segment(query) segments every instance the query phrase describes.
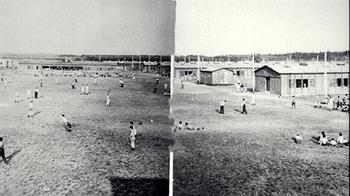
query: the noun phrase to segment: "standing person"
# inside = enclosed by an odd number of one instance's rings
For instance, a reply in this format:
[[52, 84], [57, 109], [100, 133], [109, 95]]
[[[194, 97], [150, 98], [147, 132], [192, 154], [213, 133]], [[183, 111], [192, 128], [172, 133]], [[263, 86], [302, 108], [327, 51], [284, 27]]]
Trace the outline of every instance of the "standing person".
[[220, 108], [219, 113], [224, 114], [224, 109], [225, 103], [228, 101], [224, 100], [220, 102]]
[[120, 79], [119, 81], [119, 85], [122, 89], [124, 87], [124, 83], [123, 80]]
[[135, 135], [136, 138], [137, 132], [137, 131], [134, 125], [134, 123], [132, 120], [130, 123], [131, 128], [132, 126], [131, 134]]
[[110, 106], [111, 102], [110, 97], [110, 90], [108, 90], [107, 93], [106, 102], [106, 106]]
[[66, 118], [64, 114], [62, 114], [61, 117], [61, 119], [62, 117], [61, 122], [64, 123], [65, 130], [69, 132], [73, 131], [71, 129], [71, 127], [72, 127], [70, 122], [69, 124], [69, 122]]
[[336, 103], [336, 109], [341, 108], [341, 101], [340, 96], [337, 96]]
[[328, 98], [327, 106], [329, 111], [331, 111], [333, 108], [333, 99], [330, 95]]
[[159, 83], [159, 79], [157, 75], [156, 80], [156, 85], [160, 84]]
[[0, 137], [0, 155], [2, 159], [5, 163], [6, 164], [8, 164], [8, 162], [5, 155], [4, 144], [3, 139], [4, 138]]
[[27, 89], [27, 99], [30, 99], [31, 97], [31, 90], [29, 89]]
[[13, 102], [18, 103], [19, 103], [19, 93], [17, 89], [16, 88], [15, 95], [15, 101]]
[[245, 114], [247, 114], [246, 105], [246, 103], [245, 98], [242, 98], [242, 112], [240, 113]]
[[28, 106], [29, 108], [28, 117], [34, 117], [34, 112], [33, 111], [34, 105], [33, 100], [31, 100]]
[[98, 84], [97, 83], [97, 72], [94, 77], [94, 85]]
[[35, 94], [35, 99], [38, 99], [39, 95], [39, 92], [37, 87], [35, 87], [34, 96]]
[[41, 77], [40, 82], [40, 87], [43, 87], [43, 79]]
[[86, 94], [85, 93], [85, 88], [83, 84], [81, 84], [81, 90], [80, 95]]
[[181, 89], [184, 89], [184, 84], [182, 78], [181, 81]]
[[133, 126], [130, 126], [130, 132], [131, 132], [129, 137], [131, 149], [133, 152], [135, 149], [135, 143], [136, 137], [133, 133], [133, 128], [134, 130]]
[[295, 96], [292, 96], [292, 104], [291, 105], [292, 109], [296, 109], [296, 101]]
[[89, 88], [88, 84], [86, 84], [85, 89], [85, 94], [88, 95], [89, 93]]

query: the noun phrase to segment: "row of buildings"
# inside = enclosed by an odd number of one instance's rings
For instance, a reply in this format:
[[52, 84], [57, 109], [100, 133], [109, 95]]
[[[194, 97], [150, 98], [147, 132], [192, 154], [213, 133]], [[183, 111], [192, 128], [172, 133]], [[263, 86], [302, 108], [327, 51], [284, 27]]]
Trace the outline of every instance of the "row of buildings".
[[214, 85], [242, 85], [247, 88], [253, 89], [259, 92], [268, 92], [283, 96], [329, 94], [348, 94], [349, 90], [349, 63], [337, 62], [328, 62], [325, 69], [325, 62], [281, 62], [253, 63], [252, 62], [222, 63], [217, 64], [213, 63], [176, 63], [174, 67], [175, 72], [174, 77], [183, 80], [195, 80], [201, 84]]
[[[11, 61], [6, 59], [6, 63], [1, 63], [5, 66], [0, 66], [0, 68], [15, 68], [21, 71], [27, 72], [46, 71], [78, 71], [84, 74], [89, 75], [97, 73], [104, 74], [108, 73], [112, 74], [121, 71], [141, 71], [147, 73], [157, 73], [162, 75], [169, 76], [170, 74], [170, 61], [157, 62], [147, 61], [142, 62], [136, 61], [107, 61], [103, 62], [89, 61], [71, 61], [49, 60], [17, 60], [15, 64], [12, 63], [11, 66], [7, 66]], [[3, 58], [0, 62], [5, 61]]]

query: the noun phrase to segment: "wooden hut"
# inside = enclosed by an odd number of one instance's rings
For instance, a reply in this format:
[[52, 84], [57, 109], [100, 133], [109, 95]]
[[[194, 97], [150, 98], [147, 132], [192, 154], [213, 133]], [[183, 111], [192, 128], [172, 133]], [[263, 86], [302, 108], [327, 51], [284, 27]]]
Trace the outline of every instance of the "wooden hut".
[[234, 75], [233, 71], [230, 70], [225, 68], [206, 68], [208, 69], [204, 69], [200, 70], [200, 82], [201, 84], [214, 85], [230, 85], [234, 84]]

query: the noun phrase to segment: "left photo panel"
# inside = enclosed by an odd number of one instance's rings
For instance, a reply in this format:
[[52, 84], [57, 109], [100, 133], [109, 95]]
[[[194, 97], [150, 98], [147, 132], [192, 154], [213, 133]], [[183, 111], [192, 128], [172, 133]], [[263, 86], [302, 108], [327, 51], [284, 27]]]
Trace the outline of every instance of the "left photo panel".
[[0, 0], [0, 28], [0, 167], [0, 195], [169, 195], [169, 148], [174, 142], [172, 137], [169, 100], [171, 95], [170, 72], [171, 56], [174, 51], [175, 2], [171, 0], [48, 0]]

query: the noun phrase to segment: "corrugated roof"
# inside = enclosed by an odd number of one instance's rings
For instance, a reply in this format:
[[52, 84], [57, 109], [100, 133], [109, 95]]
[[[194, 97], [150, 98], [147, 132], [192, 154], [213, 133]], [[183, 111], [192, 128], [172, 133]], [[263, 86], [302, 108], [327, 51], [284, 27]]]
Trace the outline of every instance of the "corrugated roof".
[[[278, 63], [272, 64], [274, 63], [268, 64], [263, 65], [266, 66], [281, 74], [302, 73], [324, 73], [325, 69], [324, 68], [324, 63], [322, 62], [306, 62], [306, 65], [301, 65], [301, 63], [294, 62], [292, 63], [282, 62], [284, 63]], [[332, 73], [348, 73], [349, 71], [349, 64], [347, 63], [331, 62], [329, 62], [327, 66], [327, 72]], [[258, 68], [257, 71], [259, 70]]]

